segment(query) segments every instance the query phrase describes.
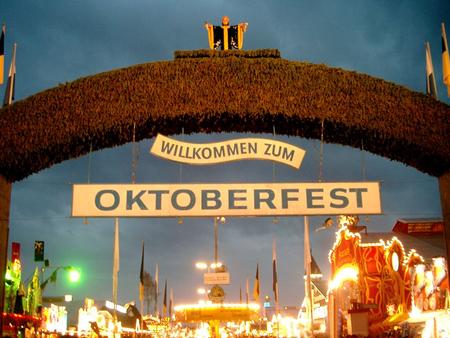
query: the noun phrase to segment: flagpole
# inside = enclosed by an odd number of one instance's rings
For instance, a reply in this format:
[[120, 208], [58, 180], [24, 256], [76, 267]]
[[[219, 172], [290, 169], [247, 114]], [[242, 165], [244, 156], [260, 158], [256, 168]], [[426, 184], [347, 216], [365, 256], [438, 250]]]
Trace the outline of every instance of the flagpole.
[[144, 285], [144, 241], [142, 241], [142, 252], [141, 257], [140, 276], [140, 282], [139, 289], [140, 303], [141, 323], [141, 327], [143, 328], [144, 305], [144, 294], [145, 290]]
[[248, 307], [249, 301], [249, 280], [247, 276], [246, 281], [246, 303]]
[[306, 276], [305, 285], [305, 294], [307, 301], [307, 312], [310, 322], [311, 337], [314, 337], [313, 314], [312, 292], [311, 287], [311, 251], [310, 247], [309, 224], [309, 220], [308, 216], [304, 216], [304, 264]]
[[449, 98], [450, 96], [450, 60], [448, 46], [445, 28], [445, 25], [442, 21], [441, 25], [442, 51], [442, 64], [443, 82], [447, 87], [447, 92]]
[[432, 97], [437, 100], [438, 99], [438, 95], [436, 83], [434, 73], [434, 69], [432, 61], [431, 52], [430, 46], [428, 42], [425, 43], [426, 57], [426, 63], [427, 95], [433, 96]]
[[162, 312], [163, 320], [166, 316], [167, 312], [167, 278], [165, 281], [164, 291], [163, 300], [163, 314]]
[[15, 65], [16, 53], [16, 49], [17, 45], [18, 44], [14, 43], [13, 48], [13, 52], [11, 61], [9, 69], [9, 73], [8, 78], [7, 85], [5, 93], [4, 102], [3, 106], [11, 105], [14, 100], [15, 84], [16, 67]]
[[259, 289], [260, 289], [259, 284], [259, 263], [257, 263], [257, 267], [256, 270], [254, 286], [253, 293], [253, 297], [255, 301], [255, 302], [259, 303], [260, 302], [259, 297], [260, 292]]
[[159, 268], [158, 264], [156, 264], [155, 279], [155, 304], [154, 308], [155, 316], [158, 317], [159, 317], [158, 314], [158, 273]]
[[3, 22], [2, 27], [2, 29], [0, 37], [0, 85], [2, 85], [4, 81], [4, 46], [6, 30], [6, 26]]
[[278, 280], [277, 273], [276, 244], [275, 237], [273, 240], [272, 250], [273, 264], [273, 289], [275, 301], [275, 316], [277, 324], [277, 337], [279, 337], [279, 323], [278, 319], [279, 305], [279, 297]]
[[114, 241], [113, 266], [113, 292], [114, 314], [114, 337], [117, 332], [117, 315], [116, 311], [118, 294], [117, 296], [118, 282], [118, 274], [120, 267], [120, 261], [119, 232], [119, 221], [117, 217], [115, 219]]
[[170, 321], [172, 317], [173, 305], [173, 290], [174, 289], [170, 288], [169, 297], [169, 315]]

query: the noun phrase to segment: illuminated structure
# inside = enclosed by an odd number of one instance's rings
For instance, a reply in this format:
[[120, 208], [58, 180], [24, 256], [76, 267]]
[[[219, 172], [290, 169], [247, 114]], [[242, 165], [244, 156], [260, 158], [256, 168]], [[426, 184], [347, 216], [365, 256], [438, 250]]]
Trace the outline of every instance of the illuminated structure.
[[[37, 268], [32, 280], [29, 284], [28, 288], [27, 297], [25, 297], [25, 292], [21, 277], [20, 246], [15, 248], [13, 243], [13, 253], [11, 261], [7, 261], [7, 267], [5, 275], [5, 298], [4, 311], [2, 315], [2, 331], [5, 336], [13, 336], [24, 335], [25, 331], [32, 332], [37, 332], [41, 327], [41, 318], [37, 314], [37, 307], [41, 305], [40, 298], [40, 292], [38, 274]], [[14, 255], [16, 249], [18, 253]]]
[[208, 322], [212, 332], [217, 336], [219, 332], [219, 326], [220, 322], [246, 322], [259, 319], [259, 312], [260, 308], [259, 304], [251, 303], [247, 304], [239, 303], [216, 303], [209, 302], [205, 303], [180, 305], [174, 307], [176, 321], [185, 323], [194, 322], [199, 323]]
[[247, 304], [241, 303], [208, 303], [210, 302], [202, 304], [195, 304], [179, 305], [174, 308], [175, 312], [175, 316], [178, 321], [185, 322], [206, 322], [214, 320], [223, 321], [247, 321], [259, 319], [259, 311], [260, 307], [259, 304], [251, 303]]
[[442, 235], [443, 223], [438, 220], [399, 220], [393, 228], [393, 233], [374, 233], [360, 234], [361, 228], [351, 223], [342, 225], [336, 234], [336, 240], [329, 256], [332, 280], [329, 285], [329, 303], [330, 337], [334, 337], [342, 330], [350, 334], [376, 334], [381, 333], [398, 323], [407, 319], [411, 311], [426, 311], [442, 309], [447, 305], [449, 287], [445, 261]]
[[[323, 279], [323, 275], [316, 261], [312, 255], [311, 258], [311, 272], [310, 279], [312, 295], [312, 305], [313, 313], [314, 329], [315, 333], [324, 333], [326, 330], [327, 308], [327, 297], [328, 281]], [[307, 301], [306, 296], [303, 301], [302, 306], [298, 314], [298, 319], [302, 322], [303, 327], [307, 327], [308, 323], [306, 304]], [[305, 280], [306, 285], [306, 276], [304, 276]]]

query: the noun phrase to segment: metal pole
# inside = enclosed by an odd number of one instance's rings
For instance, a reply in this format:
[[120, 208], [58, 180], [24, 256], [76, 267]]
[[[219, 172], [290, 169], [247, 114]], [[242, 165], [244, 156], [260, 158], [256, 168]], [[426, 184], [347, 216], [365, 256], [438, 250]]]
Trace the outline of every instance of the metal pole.
[[[439, 177], [438, 178], [440, 194], [442, 214], [443, 218], [444, 226], [444, 233], [443, 235], [445, 244], [446, 254], [447, 271], [450, 272], [450, 170]], [[447, 280], [450, 281], [450, 278], [447, 273]]]
[[1, 315], [4, 311], [5, 283], [5, 278], [7, 257], [8, 249], [9, 223], [10, 206], [11, 192], [12, 185], [4, 177], [0, 175], [0, 241], [1, 245], [0, 256], [0, 336], [2, 336], [3, 330], [3, 321], [2, 323], [3, 316]]
[[304, 216], [304, 245], [305, 253], [304, 251], [305, 267], [305, 276], [306, 274], [305, 283], [305, 292], [307, 300], [307, 313], [309, 318], [309, 322], [311, 333], [311, 337], [314, 337], [314, 331], [313, 308], [313, 303], [311, 283], [311, 251], [310, 246], [309, 225], [309, 221], [308, 216]]
[[214, 217], [214, 257], [215, 269], [217, 268], [218, 258], [218, 222], [217, 217]]

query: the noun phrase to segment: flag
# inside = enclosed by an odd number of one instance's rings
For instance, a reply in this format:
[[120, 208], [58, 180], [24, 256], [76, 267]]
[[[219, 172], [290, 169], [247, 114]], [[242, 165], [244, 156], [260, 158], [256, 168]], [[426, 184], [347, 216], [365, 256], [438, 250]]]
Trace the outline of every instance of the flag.
[[155, 316], [158, 316], [158, 295], [159, 291], [158, 284], [158, 278], [159, 268], [158, 264], [156, 264], [155, 279], [155, 309], [154, 307]]
[[241, 304], [242, 302], [242, 288], [240, 284], [240, 289], [239, 298]]
[[260, 289], [259, 280], [259, 264], [257, 264], [256, 274], [255, 279], [253, 293], [253, 297], [256, 302], [259, 302]]
[[140, 276], [140, 283], [139, 288], [140, 294], [139, 292], [140, 297], [140, 301], [142, 302], [144, 298], [144, 243], [142, 240], [142, 253], [141, 257]]
[[246, 278], [246, 304], [250, 303], [249, 302], [249, 280], [250, 279]]
[[0, 37], [0, 85], [3, 84], [4, 80], [4, 46], [6, 29], [6, 25], [4, 23], [2, 26], [2, 31]]
[[38, 314], [38, 310], [39, 308], [42, 304], [42, 293], [41, 291], [39, 275], [39, 271], [38, 267], [36, 267], [32, 278], [27, 287], [27, 295], [28, 313], [33, 316]]
[[276, 253], [276, 243], [274, 238], [273, 243], [272, 251], [273, 267], [273, 290], [275, 303], [278, 303], [278, 287], [277, 272]]
[[304, 219], [304, 227], [305, 225], [304, 232], [304, 264], [305, 272], [307, 275], [311, 273], [311, 250], [310, 246], [309, 225], [309, 221], [307, 216], [305, 216]]
[[426, 94], [431, 96], [437, 100], [438, 97], [436, 84], [432, 60], [430, 47], [428, 42], [425, 43], [426, 55]]
[[312, 305], [313, 303], [312, 299], [311, 282], [311, 260], [312, 262], [311, 253], [310, 243], [309, 226], [309, 221], [308, 216], [304, 216], [304, 266], [306, 278], [305, 279], [305, 286], [306, 310], [307, 316], [310, 320], [309, 324], [311, 331], [313, 326], [313, 309]]
[[35, 241], [34, 244], [34, 260], [35, 262], [40, 261], [44, 261], [45, 242], [43, 241]]
[[164, 292], [163, 301], [163, 318], [166, 317], [167, 309], [167, 280], [165, 280]]
[[173, 300], [173, 290], [174, 289], [170, 288], [170, 292], [169, 307], [169, 318], [172, 318]]
[[3, 105], [5, 106], [10, 105], [14, 101], [15, 95], [15, 82], [16, 68], [15, 64], [16, 52], [16, 44], [14, 44], [12, 58], [9, 70], [9, 72], [7, 84], [5, 92], [4, 101]]
[[119, 237], [119, 222], [117, 216], [115, 219], [114, 241], [113, 263], [113, 300], [114, 304], [117, 304], [117, 294], [118, 278], [118, 274], [120, 267], [119, 256], [120, 258]]
[[447, 87], [448, 93], [449, 98], [450, 96], [450, 59], [447, 40], [446, 35], [445, 27], [444, 23], [441, 23], [442, 37], [442, 57], [443, 77], [443, 81], [444, 83]]
[[13, 264], [16, 259], [20, 261], [20, 243], [16, 242], [12, 242], [11, 259], [11, 261]]

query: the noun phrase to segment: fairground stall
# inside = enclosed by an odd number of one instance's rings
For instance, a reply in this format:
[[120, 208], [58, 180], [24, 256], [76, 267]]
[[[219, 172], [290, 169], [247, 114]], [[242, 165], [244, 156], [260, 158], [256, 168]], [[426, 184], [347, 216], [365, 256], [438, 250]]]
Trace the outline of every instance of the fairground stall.
[[367, 233], [367, 228], [357, 225], [358, 217], [346, 217], [341, 220], [339, 229], [336, 234], [336, 240], [329, 256], [332, 278], [328, 292], [329, 323], [330, 337], [335, 337], [341, 334], [373, 336], [396, 330], [412, 337], [427, 329], [444, 335], [450, 326], [448, 313], [449, 305], [449, 286], [446, 266], [443, 236], [443, 220], [398, 220], [391, 233]]
[[17, 337], [22, 336], [26, 333], [31, 334], [42, 330], [42, 317], [41, 290], [39, 284], [39, 271], [36, 269], [34, 274], [30, 277], [27, 289], [25, 286], [22, 277], [22, 269], [20, 257], [20, 244], [12, 242], [11, 259], [7, 261], [7, 265], [5, 277], [4, 311], [2, 315], [2, 330], [4, 336]]

